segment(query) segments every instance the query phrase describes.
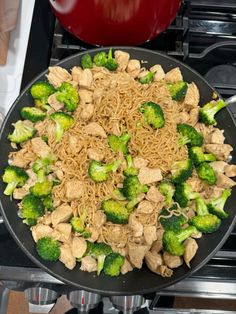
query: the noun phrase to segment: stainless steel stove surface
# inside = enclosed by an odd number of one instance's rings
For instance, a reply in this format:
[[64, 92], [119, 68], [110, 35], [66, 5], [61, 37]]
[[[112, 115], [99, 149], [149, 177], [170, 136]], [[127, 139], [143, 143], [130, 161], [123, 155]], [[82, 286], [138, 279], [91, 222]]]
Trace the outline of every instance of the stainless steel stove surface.
[[[73, 288], [65, 285], [33, 264], [25, 255], [14, 241], [3, 224], [0, 224], [0, 279], [5, 287], [18, 290], [25, 290], [26, 296], [31, 304], [47, 306], [54, 303], [59, 294], [67, 294], [72, 304], [83, 312], [87, 312], [93, 307], [99, 306], [94, 313], [119, 313], [112, 307], [111, 300], [118, 310], [122, 310], [126, 313], [131, 313], [142, 305], [141, 313], [192, 313], [191, 309], [182, 311], [165, 308], [168, 303], [171, 307], [171, 299], [164, 303], [157, 299], [169, 296], [192, 296], [200, 298], [231, 299], [236, 299], [236, 227], [233, 231], [221, 250], [201, 269], [190, 277], [156, 294], [145, 296], [121, 297], [115, 297], [110, 300], [106, 297], [101, 305], [101, 296], [82, 291], [77, 291]], [[175, 57], [185, 62], [207, 78], [224, 98], [236, 94], [236, 1], [191, 0], [183, 2], [180, 12], [168, 30], [152, 41], [144, 44], [142, 47], [159, 51]], [[22, 88], [40, 72], [46, 68], [49, 64], [53, 65], [61, 59], [78, 52], [92, 47], [82, 42], [63, 30], [57, 21], [55, 21], [47, 1], [36, 0], [22, 83]], [[193, 313], [223, 313], [223, 311], [206, 311], [202, 309]], [[236, 119], [236, 106], [231, 105], [230, 109]], [[2, 298], [7, 295], [7, 290], [0, 289], [6, 292], [1, 294]], [[37, 39], [40, 32], [40, 40]], [[0, 304], [4, 304], [3, 299]]]

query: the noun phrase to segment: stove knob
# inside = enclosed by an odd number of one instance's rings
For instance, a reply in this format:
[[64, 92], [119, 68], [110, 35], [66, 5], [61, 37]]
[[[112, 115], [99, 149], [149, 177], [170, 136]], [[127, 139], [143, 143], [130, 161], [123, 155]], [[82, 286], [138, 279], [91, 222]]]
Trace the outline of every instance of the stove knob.
[[144, 299], [142, 296], [138, 295], [133, 295], [131, 296], [113, 296], [111, 297], [111, 301], [116, 309], [123, 312], [125, 314], [130, 314], [139, 309], [144, 303]]
[[29, 303], [37, 305], [45, 305], [55, 303], [55, 302], [58, 297], [58, 293], [50, 289], [39, 287], [31, 287], [33, 288], [29, 288], [24, 291], [25, 296]]
[[80, 313], [86, 313], [91, 309], [95, 308], [99, 303], [101, 300], [101, 295], [89, 292], [82, 290], [74, 290], [76, 291], [71, 291], [68, 295], [68, 299], [73, 307], [75, 307], [78, 309]]

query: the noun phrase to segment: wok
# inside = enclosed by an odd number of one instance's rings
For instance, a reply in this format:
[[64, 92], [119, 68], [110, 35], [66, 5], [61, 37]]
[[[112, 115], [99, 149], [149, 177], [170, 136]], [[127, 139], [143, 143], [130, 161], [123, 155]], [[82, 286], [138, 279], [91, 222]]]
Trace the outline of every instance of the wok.
[[[104, 276], [103, 274], [98, 277], [93, 273], [89, 273], [80, 271], [78, 266], [71, 271], [65, 268], [63, 264], [59, 262], [53, 263], [42, 260], [37, 254], [32, 236], [28, 226], [24, 225], [17, 214], [17, 202], [2, 194], [6, 185], [0, 180], [0, 202], [1, 212], [7, 227], [15, 240], [28, 257], [37, 265], [53, 276], [66, 283], [77, 287], [78, 288], [106, 295], [120, 295], [143, 294], [161, 290], [166, 287], [175, 283], [191, 275], [205, 264], [220, 248], [226, 240], [232, 229], [235, 222], [235, 212], [236, 194], [233, 192], [227, 203], [226, 209], [229, 213], [229, 217], [223, 221], [219, 230], [215, 233], [204, 236], [198, 240], [199, 249], [191, 264], [191, 269], [184, 265], [175, 270], [173, 276], [169, 278], [163, 278], [153, 273], [145, 266], [140, 270], [135, 270], [125, 275], [113, 278]], [[131, 58], [147, 61], [144, 66], [149, 67], [158, 63], [162, 65], [165, 71], [167, 71], [177, 66], [181, 69], [185, 81], [190, 82], [194, 81], [199, 88], [201, 97], [200, 101], [201, 105], [205, 103], [211, 99], [214, 90], [207, 81], [196, 72], [184, 64], [167, 56], [152, 51], [139, 48], [114, 47], [130, 53]], [[20, 119], [19, 111], [24, 106], [33, 106], [33, 101], [29, 91], [31, 85], [38, 80], [45, 80], [46, 71], [38, 76], [34, 81], [30, 83], [13, 104], [4, 122], [0, 133], [1, 153], [1, 158], [0, 162], [1, 168], [0, 174], [2, 177], [3, 169], [7, 166], [8, 154], [12, 149], [9, 142], [6, 138], [11, 129], [11, 124]], [[234, 147], [232, 154], [232, 163], [236, 163], [236, 127], [232, 116], [228, 109], [224, 109], [217, 115], [218, 127], [225, 130], [226, 142]], [[86, 52], [83, 52], [66, 59], [57, 64], [69, 70], [74, 66], [80, 64], [80, 58]], [[98, 49], [90, 50], [91, 56], [102, 50], [108, 51], [109, 48], [102, 48]]]

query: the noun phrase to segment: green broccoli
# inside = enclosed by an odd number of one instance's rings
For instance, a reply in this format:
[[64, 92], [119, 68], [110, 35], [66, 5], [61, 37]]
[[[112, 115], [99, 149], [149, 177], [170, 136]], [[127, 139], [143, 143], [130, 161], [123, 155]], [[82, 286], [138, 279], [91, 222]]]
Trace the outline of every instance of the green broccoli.
[[209, 213], [207, 206], [204, 200], [200, 197], [196, 198], [195, 203], [197, 215], [191, 218], [189, 222], [189, 224], [193, 225], [200, 231], [206, 233], [211, 233], [215, 231], [220, 227], [221, 221], [218, 217], [214, 215]]
[[118, 168], [120, 165], [120, 160], [117, 160], [113, 162], [108, 164], [104, 164], [98, 161], [94, 160], [92, 160], [89, 165], [88, 172], [89, 177], [95, 182], [102, 182], [107, 180], [110, 172], [115, 172]]
[[81, 65], [83, 69], [89, 68], [89, 69], [93, 67], [93, 64], [91, 56], [87, 53], [85, 54], [81, 57]]
[[138, 170], [134, 167], [133, 162], [132, 156], [129, 154], [127, 155], [126, 156], [126, 160], [127, 166], [125, 170], [123, 172], [124, 175], [127, 176], [137, 175], [138, 174]]
[[126, 224], [128, 221], [129, 216], [130, 212], [126, 207], [123, 202], [117, 201], [112, 199], [108, 199], [103, 201], [101, 207], [105, 214], [108, 220], [116, 224]]
[[144, 76], [139, 78], [139, 82], [142, 84], [148, 84], [152, 82], [154, 77], [154, 73], [153, 72], [149, 72]]
[[99, 67], [102, 66], [106, 67], [105, 66], [107, 61], [107, 56], [106, 52], [103, 51], [98, 53], [94, 56], [93, 60], [94, 64]]
[[191, 159], [187, 158], [189, 159], [178, 161], [173, 162], [171, 166], [171, 173], [172, 177], [171, 179], [173, 183], [182, 183], [188, 179], [192, 174], [193, 168], [193, 164], [191, 160]]
[[228, 217], [228, 214], [224, 209], [225, 204], [228, 198], [231, 194], [231, 189], [225, 189], [222, 193], [220, 197], [212, 199], [207, 205], [209, 212], [217, 216], [221, 219], [224, 219]]
[[202, 146], [203, 144], [203, 136], [194, 128], [190, 125], [184, 123], [182, 124], [178, 124], [177, 126], [177, 130], [180, 134], [180, 138], [178, 142], [181, 146], [185, 145], [192, 146]]
[[185, 248], [183, 244], [183, 241], [190, 237], [193, 233], [197, 232], [197, 231], [196, 227], [192, 226], [188, 226], [188, 227], [178, 232], [173, 232], [175, 231], [169, 230], [165, 231], [163, 235], [163, 246], [166, 251], [172, 255], [177, 256], [181, 256], [184, 254], [185, 250]]
[[146, 102], [142, 104], [142, 105], [139, 109], [139, 111], [143, 114], [145, 122], [149, 125], [154, 129], [158, 129], [163, 127], [165, 125], [165, 121], [164, 114], [161, 107], [157, 104], [153, 102]]
[[118, 63], [112, 56], [112, 49], [110, 49], [108, 53], [107, 60], [105, 64], [105, 66], [108, 70], [113, 71], [115, 71], [118, 67]]
[[48, 97], [52, 94], [56, 92], [55, 88], [49, 83], [48, 82], [40, 81], [33, 84], [30, 91], [32, 96], [34, 99], [37, 105], [43, 106], [47, 104], [48, 100]]
[[165, 202], [167, 206], [169, 206], [171, 205], [173, 201], [172, 199], [175, 191], [175, 187], [170, 182], [164, 181], [160, 183], [158, 188], [159, 188], [160, 193], [164, 196], [165, 196]]
[[71, 84], [67, 82], [63, 82], [57, 90], [58, 90], [56, 94], [56, 98], [59, 102], [63, 103], [67, 111], [72, 112], [76, 110], [79, 102], [79, 95], [76, 87], [75, 87]]
[[130, 201], [137, 199], [138, 195], [142, 193], [146, 193], [148, 191], [148, 187], [147, 186], [140, 183], [138, 177], [134, 175], [126, 177], [125, 178], [123, 182], [123, 188], [121, 188], [121, 193]]
[[[167, 217], [170, 216], [171, 211], [173, 211], [177, 210], [177, 205], [175, 204], [170, 208], [167, 210], [168, 209], [163, 209], [160, 213], [161, 219], [160, 217], [160, 222], [164, 230], [171, 230], [177, 232], [181, 230], [182, 225], [186, 223], [187, 220], [186, 219], [183, 214], [176, 215], [174, 212], [173, 215], [171, 217]], [[162, 216], [167, 216], [166, 218]]]
[[29, 194], [30, 195], [26, 195], [22, 200], [21, 205], [22, 205], [21, 212], [21, 216], [28, 225], [32, 226], [36, 224], [37, 223], [37, 219], [43, 215], [44, 213], [44, 207], [43, 203], [41, 199], [33, 195]]
[[210, 185], [212, 185], [216, 184], [217, 178], [215, 174], [214, 170], [207, 162], [203, 162], [197, 166], [196, 170], [198, 175], [200, 179], [206, 182]]
[[15, 123], [12, 124], [14, 128], [14, 129], [13, 133], [9, 134], [8, 134], [7, 138], [12, 142], [18, 144], [26, 141], [30, 139], [35, 135], [36, 131], [36, 130], [33, 125], [30, 121], [26, 120], [24, 121], [20, 120]]
[[188, 86], [186, 82], [182, 81], [178, 81], [178, 82], [171, 84], [173, 83], [169, 83], [167, 84], [167, 88], [170, 94], [172, 99], [176, 101], [182, 101], [184, 98], [187, 92]]
[[60, 141], [62, 137], [64, 132], [70, 128], [75, 122], [75, 119], [70, 115], [64, 112], [55, 112], [50, 115], [50, 119], [54, 121], [56, 124], [56, 131], [55, 135], [56, 139], [56, 143]]
[[190, 147], [188, 151], [189, 155], [189, 157], [193, 162], [195, 166], [199, 165], [201, 163], [206, 161], [207, 162], [211, 162], [216, 160], [216, 157], [212, 154], [208, 154], [204, 153], [201, 147], [195, 146], [194, 147]]
[[50, 237], [43, 237], [39, 239], [36, 244], [36, 248], [38, 255], [42, 258], [47, 261], [52, 261], [54, 262], [58, 260], [60, 256], [60, 242]]
[[51, 169], [52, 163], [53, 165], [55, 161], [55, 157], [52, 155], [48, 155], [47, 157], [36, 159], [32, 166], [32, 170], [37, 174], [38, 180], [40, 182], [46, 181], [46, 175], [47, 175], [52, 172], [52, 167]]
[[7, 166], [4, 171], [4, 173], [2, 177], [4, 183], [7, 183], [7, 185], [4, 191], [4, 194], [9, 196], [12, 197], [13, 192], [16, 187], [21, 187], [25, 184], [29, 177], [25, 170], [17, 166]]
[[217, 122], [214, 117], [216, 113], [222, 109], [223, 108], [228, 104], [221, 99], [217, 100], [219, 101], [212, 101], [204, 105], [199, 111], [199, 121], [202, 122], [207, 125], [216, 125], [217, 123]]
[[102, 243], [92, 243], [92, 244], [89, 251], [89, 255], [93, 256], [92, 257], [97, 259], [97, 274], [99, 275], [103, 268], [105, 259], [106, 257], [107, 256], [112, 253], [112, 248], [108, 245], [106, 243], [100, 242]]
[[53, 211], [54, 210], [54, 206], [53, 205], [54, 201], [52, 195], [50, 194], [51, 195], [47, 195], [43, 200], [43, 204], [45, 208], [49, 211]]
[[46, 118], [46, 114], [41, 109], [33, 107], [23, 107], [20, 112], [22, 118], [28, 120], [29, 120], [34, 123], [38, 121], [42, 121]]
[[91, 232], [88, 229], [86, 223], [87, 218], [87, 214], [85, 211], [82, 215], [74, 217], [71, 218], [70, 223], [74, 232], [76, 232], [80, 233], [83, 237], [87, 238], [91, 236]]
[[32, 195], [42, 198], [40, 197], [45, 197], [52, 193], [53, 182], [51, 181], [44, 181], [42, 182], [36, 182], [35, 185], [30, 188], [30, 191]]
[[120, 273], [122, 265], [123, 266], [125, 259], [121, 254], [117, 253], [112, 253], [106, 256], [103, 268], [104, 273], [109, 276], [113, 276], [111, 277], [118, 276]]
[[117, 153], [118, 152], [122, 152], [123, 154], [127, 154], [128, 152], [128, 150], [127, 145], [131, 137], [128, 133], [125, 133], [120, 136], [115, 136], [117, 135], [112, 134], [108, 136], [108, 143], [110, 147], [113, 151]]
[[190, 201], [197, 198], [200, 195], [196, 192], [192, 191], [192, 187], [188, 184], [186, 183], [176, 184], [176, 189], [174, 195], [174, 197], [175, 201], [179, 203], [180, 207], [187, 207], [189, 202]]

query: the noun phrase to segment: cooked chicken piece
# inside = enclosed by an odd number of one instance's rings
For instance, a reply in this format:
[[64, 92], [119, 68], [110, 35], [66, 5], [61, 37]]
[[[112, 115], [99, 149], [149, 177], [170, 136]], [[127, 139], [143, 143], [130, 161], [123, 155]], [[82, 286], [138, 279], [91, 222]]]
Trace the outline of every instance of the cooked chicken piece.
[[148, 73], [149, 75], [149, 71], [142, 68], [138, 75], [138, 76], [139, 79], [144, 78]]
[[197, 107], [199, 103], [200, 97], [199, 91], [195, 83], [190, 83], [192, 84], [188, 84], [188, 87], [184, 101], [185, 106], [190, 109], [190, 108]]
[[141, 67], [140, 61], [135, 59], [131, 59], [128, 64], [127, 68], [127, 72], [134, 78], [137, 78], [139, 74]]
[[86, 121], [90, 120], [93, 115], [94, 111], [94, 105], [92, 104], [84, 104], [86, 105], [81, 105], [82, 110], [80, 115], [83, 120]]
[[32, 236], [35, 242], [37, 242], [40, 238], [48, 236], [53, 232], [53, 230], [50, 226], [42, 224], [43, 223], [39, 223], [35, 225], [36, 226], [31, 227]]
[[52, 224], [54, 228], [57, 224], [64, 222], [67, 222], [70, 218], [71, 217], [73, 212], [71, 207], [70, 206], [66, 204], [62, 204], [54, 210], [51, 214]]
[[75, 153], [79, 153], [81, 150], [83, 146], [82, 145], [80, 138], [76, 135], [69, 135], [68, 142], [70, 150]]
[[177, 268], [183, 264], [183, 261], [181, 257], [179, 256], [174, 256], [168, 253], [169, 252], [164, 252], [163, 257], [164, 262], [168, 267], [172, 269], [173, 268]]
[[67, 244], [62, 244], [60, 247], [60, 256], [59, 260], [69, 269], [72, 270], [76, 265], [76, 260], [72, 253], [72, 251], [71, 247]]
[[111, 133], [117, 136], [120, 136], [122, 134], [120, 128], [119, 121], [114, 121], [112, 125], [112, 128]]
[[185, 252], [183, 257], [186, 264], [190, 269], [190, 262], [195, 255], [198, 249], [198, 245], [196, 241], [192, 238], [188, 238], [184, 243], [185, 248]]
[[144, 200], [139, 203], [137, 209], [136, 207], [135, 213], [142, 214], [150, 214], [152, 213], [154, 209], [154, 206], [150, 201]]
[[187, 219], [190, 219], [195, 216], [195, 212], [192, 208], [188, 208], [190, 209], [186, 212], [186, 216], [189, 218]]
[[50, 214], [49, 212], [44, 215], [45, 216], [39, 217], [40, 218], [36, 221], [39, 223], [41, 223], [45, 225], [51, 225], [52, 223], [51, 212]]
[[106, 220], [106, 216], [103, 211], [99, 210], [97, 210], [94, 214], [94, 224], [97, 229], [99, 229], [105, 224], [107, 219]]
[[111, 236], [110, 240], [115, 243], [120, 245], [118, 246], [120, 247], [124, 247], [126, 243], [121, 242], [122, 234], [123, 236], [123, 231], [122, 227], [118, 225], [114, 225], [114, 227], [113, 227]]
[[156, 232], [157, 236], [157, 240], [162, 240], [162, 238], [164, 233], [164, 229], [163, 228], [159, 228], [159, 230], [158, 228]]
[[202, 232], [198, 231], [194, 233], [190, 236], [193, 237], [191, 238], [198, 239], [202, 237]]
[[66, 197], [69, 201], [74, 200], [80, 199], [83, 195], [85, 191], [85, 187], [84, 182], [76, 179], [72, 179], [74, 180], [67, 181], [65, 184], [65, 195]]
[[56, 169], [56, 171], [54, 172], [57, 178], [62, 181], [64, 177], [64, 172], [60, 169]]
[[224, 173], [225, 169], [225, 168], [228, 164], [224, 161], [213, 161], [215, 162], [210, 162], [210, 166], [216, 171], [222, 173]]
[[135, 237], [141, 237], [143, 234], [143, 225], [136, 219], [134, 214], [130, 214], [129, 219], [129, 220], [128, 224], [130, 228], [132, 231], [132, 235]]
[[79, 80], [83, 72], [83, 69], [81, 67], [77, 66], [76, 66], [74, 67], [73, 67], [71, 71], [72, 79], [74, 81], [78, 83]]
[[163, 248], [163, 244], [162, 240], [158, 240], [154, 241], [152, 245], [151, 250], [153, 252], [159, 253], [162, 249]]
[[180, 67], [176, 67], [165, 74], [165, 79], [166, 81], [171, 83], [175, 83], [179, 81], [182, 81], [183, 79], [183, 77], [179, 68]]
[[161, 170], [159, 168], [155, 168], [141, 167], [138, 176], [138, 178], [141, 184], [148, 184], [153, 183], [159, 181], [161, 181], [163, 177], [162, 178]]
[[145, 226], [143, 231], [145, 240], [148, 245], [152, 245], [154, 241], [158, 240], [157, 239], [156, 231], [156, 227], [154, 226]]
[[91, 85], [93, 80], [93, 76], [91, 70], [89, 69], [85, 69], [83, 70], [79, 67], [73, 67], [72, 70], [72, 75], [73, 81], [79, 82], [78, 83], [81, 88], [90, 88]]
[[118, 63], [119, 67], [118, 65], [118, 71], [125, 71], [129, 62], [130, 55], [129, 54], [129, 53], [122, 51], [118, 50], [117, 49], [114, 53], [115, 58]]
[[143, 167], [146, 167], [148, 165], [148, 161], [147, 160], [140, 157], [135, 157], [133, 160], [134, 167], [139, 169]]
[[207, 199], [216, 198], [220, 197], [224, 189], [225, 188], [221, 188], [217, 186], [210, 186], [206, 188], [202, 194], [203, 197]]
[[141, 269], [143, 262], [144, 257], [148, 250], [149, 250], [150, 246], [146, 245], [142, 245], [129, 242], [127, 244], [128, 249], [129, 259], [132, 265], [137, 268], [140, 269]]
[[214, 127], [212, 126], [207, 126], [203, 123], [198, 122], [195, 126], [196, 130], [202, 134], [205, 140], [206, 137], [207, 139], [207, 137], [214, 129]]
[[87, 90], [88, 89], [80, 89], [79, 92], [80, 101], [80, 105], [87, 104], [89, 104], [93, 102], [93, 94], [92, 92]]
[[165, 265], [162, 265], [158, 267], [156, 273], [162, 276], [163, 277], [171, 277], [173, 273], [173, 270], [169, 268]]
[[205, 138], [205, 142], [211, 144], [224, 144], [225, 138], [222, 131], [220, 129], [216, 128]]
[[97, 261], [93, 258], [90, 256], [86, 256], [81, 259], [81, 263], [80, 270], [88, 272], [92, 272], [97, 271]]
[[98, 87], [98, 88], [95, 89], [93, 95], [93, 100], [96, 102], [94, 103], [98, 103], [103, 95], [104, 93], [104, 89]]
[[188, 122], [191, 126], [195, 127], [196, 123], [197, 124], [199, 117], [199, 107], [195, 108], [193, 108], [189, 113], [189, 117]]
[[48, 97], [48, 104], [56, 111], [57, 111], [61, 110], [64, 106], [64, 104], [63, 103], [58, 101], [56, 98], [56, 93], [53, 94]]
[[158, 253], [153, 251], [148, 251], [145, 255], [145, 261], [147, 266], [151, 271], [155, 273], [157, 272], [157, 268], [163, 264], [163, 260], [161, 254]]
[[182, 113], [181, 111], [177, 117], [177, 123], [188, 123], [190, 117], [188, 113], [184, 111]]
[[29, 194], [29, 188], [23, 187], [21, 188], [15, 188], [13, 192], [13, 199], [21, 200], [25, 196], [28, 194]]
[[124, 263], [121, 268], [121, 274], [123, 274], [123, 275], [133, 270], [133, 268], [129, 261], [125, 258]]
[[165, 77], [165, 73], [161, 65], [158, 64], [153, 66], [150, 69], [150, 71], [154, 73], [154, 81], [160, 81], [164, 79]]
[[227, 164], [224, 169], [225, 175], [228, 177], [235, 177], [236, 175], [236, 165], [231, 165]]
[[89, 135], [92, 135], [97, 136], [103, 138], [107, 138], [106, 132], [105, 131], [99, 124], [95, 122], [92, 122], [90, 123], [84, 127], [84, 131]]
[[202, 182], [198, 177], [194, 176], [192, 177], [190, 177], [186, 182], [191, 186], [194, 191], [199, 192], [202, 190]]
[[59, 231], [57, 232], [61, 233], [62, 237], [61, 238], [63, 239], [62, 242], [66, 242], [70, 240], [71, 234], [72, 229], [71, 224], [67, 223], [60, 223], [56, 225], [54, 230]]
[[94, 149], [90, 148], [87, 150], [87, 154], [90, 159], [98, 161], [102, 161], [104, 158], [104, 153], [101, 151], [100, 151]]
[[151, 186], [148, 191], [146, 195], [146, 199], [152, 202], [157, 203], [163, 202], [165, 199], [165, 198], [159, 191], [157, 187], [153, 186]]
[[230, 153], [233, 149], [231, 145], [227, 144], [206, 144], [205, 147], [206, 152], [214, 154], [218, 160], [227, 160], [228, 156], [229, 158]]
[[217, 179], [217, 183], [216, 184], [218, 187], [225, 188], [225, 189], [230, 188], [236, 185], [236, 182], [229, 178], [225, 175], [221, 173], [216, 172]]
[[72, 78], [72, 77], [69, 72], [65, 69], [59, 66], [48, 67], [49, 71], [50, 72], [46, 75], [48, 79], [49, 83], [50, 83], [56, 88], [57, 88], [64, 82], [70, 82]]
[[86, 251], [87, 247], [87, 243], [85, 239], [81, 237], [74, 237], [72, 241], [71, 250], [72, 248], [72, 255], [76, 258], [81, 258], [84, 254]]
[[30, 142], [27, 142], [25, 146], [24, 144], [24, 147], [18, 151], [11, 153], [10, 152], [11, 165], [17, 166], [22, 168], [26, 168], [31, 162], [35, 161], [37, 157], [35, 153], [30, 149], [28, 149], [29, 144], [31, 146]]
[[99, 233], [97, 229], [94, 227], [90, 227], [89, 230], [90, 233], [91, 231], [91, 235], [88, 239], [88, 241], [93, 242], [97, 241], [98, 237], [99, 237]]
[[43, 141], [41, 137], [36, 137], [32, 139], [31, 138], [32, 148], [32, 149], [37, 156], [43, 158], [48, 156], [51, 152], [51, 148]]

